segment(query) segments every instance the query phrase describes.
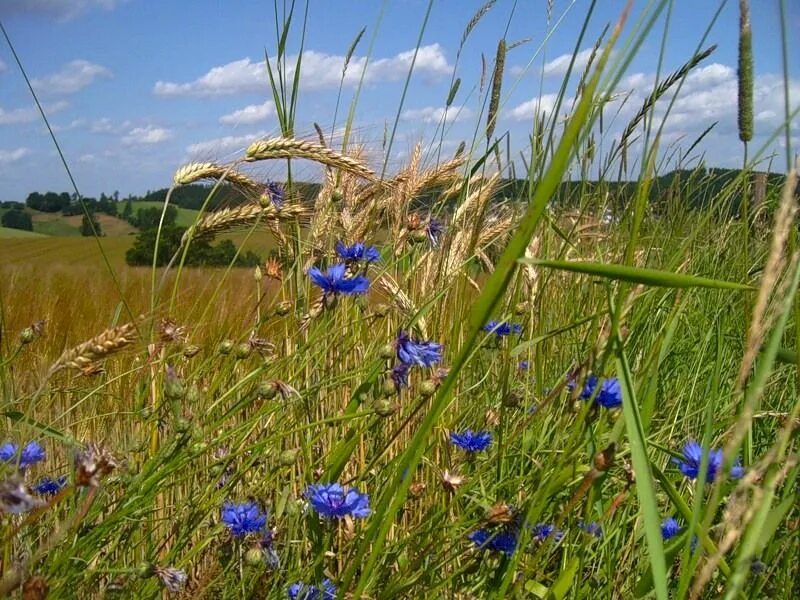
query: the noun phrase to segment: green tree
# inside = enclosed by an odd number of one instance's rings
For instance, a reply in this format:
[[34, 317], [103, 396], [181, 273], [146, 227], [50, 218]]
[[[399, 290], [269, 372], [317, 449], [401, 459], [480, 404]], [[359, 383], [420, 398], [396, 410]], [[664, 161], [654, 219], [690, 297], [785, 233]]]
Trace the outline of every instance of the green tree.
[[98, 236], [102, 235], [102, 231], [100, 223], [97, 220], [94, 214], [92, 212], [83, 214], [80, 231], [82, 236], [91, 236], [96, 233]]
[[32, 231], [33, 227], [31, 216], [26, 212], [20, 209], [13, 209], [3, 214], [0, 224], [4, 227], [23, 230]]

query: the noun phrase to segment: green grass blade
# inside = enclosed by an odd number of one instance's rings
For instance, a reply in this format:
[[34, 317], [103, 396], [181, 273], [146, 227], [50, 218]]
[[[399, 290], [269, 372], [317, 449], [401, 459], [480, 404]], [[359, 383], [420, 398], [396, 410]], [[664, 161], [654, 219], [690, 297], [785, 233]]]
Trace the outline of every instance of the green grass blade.
[[603, 277], [605, 278], [658, 287], [681, 288], [688, 288], [697, 287], [743, 291], [756, 291], [753, 287], [742, 283], [707, 278], [661, 270], [630, 266], [583, 261], [532, 259], [527, 258], [519, 260], [522, 263], [532, 265]]

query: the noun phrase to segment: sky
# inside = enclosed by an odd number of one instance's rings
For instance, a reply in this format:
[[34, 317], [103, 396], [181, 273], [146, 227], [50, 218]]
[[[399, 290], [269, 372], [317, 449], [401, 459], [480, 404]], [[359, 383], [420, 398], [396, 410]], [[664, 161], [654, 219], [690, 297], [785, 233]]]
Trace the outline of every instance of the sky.
[[[141, 0], [0, 0], [0, 19], [39, 97], [82, 195], [118, 192], [123, 197], [169, 186], [176, 168], [190, 161], [230, 161], [240, 157], [251, 141], [279, 133], [264, 57], [274, 57], [278, 43], [273, 2], [266, 0], [193, 0], [189, 2]], [[570, 95], [599, 35], [617, 19], [625, 4], [624, 0], [599, 0], [590, 18], [582, 44], [576, 44], [591, 0], [498, 0], [473, 29], [459, 54], [463, 31], [484, 0], [434, 0], [423, 32], [428, 0], [309, 0], [296, 121], [296, 134], [316, 140], [313, 125], [318, 122], [327, 136], [339, 136], [366, 62], [367, 66], [354, 117], [354, 140], [364, 145], [366, 161], [380, 171], [387, 135], [400, 115], [387, 166], [390, 171], [407, 160], [418, 142], [452, 152], [462, 140], [469, 144], [485, 121], [486, 85], [481, 90], [482, 55], [490, 73], [498, 41], [504, 37], [509, 45], [496, 133], [510, 132], [512, 154], [524, 153], [536, 110], [550, 112], [574, 51], [577, 71], [567, 84]], [[661, 77], [684, 64], [699, 46], [717, 45], [717, 50], [687, 78], [664, 126], [664, 148], [688, 148], [714, 121], [718, 123], [693, 152], [709, 166], [740, 167], [743, 155], [736, 122], [738, 1], [725, 1], [713, 27], [707, 31], [721, 2], [714, 0], [674, 0], [668, 26]], [[30, 191], [71, 191], [71, 185], [8, 45], [0, 38], [0, 200], [23, 200]], [[774, 135], [785, 121], [778, 0], [751, 0], [755, 76], [755, 136], [749, 154], [761, 150], [762, 167], [782, 172], [786, 166], [784, 137]], [[615, 88], [613, 102], [606, 108], [602, 147], [607, 149], [650, 92], [656, 78], [666, 19], [665, 12]], [[800, 2], [785, 0], [787, 13], [790, 102], [793, 108], [800, 106]], [[294, 27], [286, 43], [290, 65], [301, 48], [300, 25], [306, 4], [298, 0]], [[361, 28], [366, 28], [342, 81], [343, 59]], [[258, 164], [259, 176], [280, 179], [282, 164]], [[454, 76], [463, 80], [444, 122], [444, 107]], [[313, 165], [303, 165], [296, 177], [318, 180], [322, 171]], [[792, 150], [800, 149], [800, 117], [792, 122]], [[404, 84], [422, 30], [414, 71], [404, 99]], [[634, 0], [629, 32], [646, 0]], [[657, 115], [664, 115], [667, 103], [660, 103]]]

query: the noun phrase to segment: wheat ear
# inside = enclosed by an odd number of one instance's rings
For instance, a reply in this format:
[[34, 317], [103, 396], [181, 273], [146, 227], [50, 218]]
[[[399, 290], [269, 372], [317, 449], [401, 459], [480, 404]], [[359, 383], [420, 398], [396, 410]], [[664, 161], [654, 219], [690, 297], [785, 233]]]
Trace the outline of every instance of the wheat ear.
[[133, 343], [138, 337], [137, 329], [132, 322], [120, 326], [108, 329], [87, 341], [64, 352], [61, 356], [49, 369], [48, 376], [64, 368], [71, 368], [79, 370], [85, 370], [95, 363], [119, 351]]
[[291, 138], [279, 137], [255, 142], [248, 147], [245, 154], [246, 160], [251, 162], [279, 158], [303, 158], [347, 171], [365, 179], [373, 181], [377, 179], [375, 173], [359, 161], [316, 143]]
[[259, 219], [270, 222], [274, 222], [307, 216], [308, 212], [306, 208], [296, 204], [288, 204], [279, 208], [273, 205], [262, 206], [258, 204], [244, 204], [236, 207], [220, 210], [206, 215], [191, 229], [187, 230], [182, 240], [183, 245], [190, 239], [195, 239], [203, 237], [209, 237], [228, 230], [253, 223]]
[[258, 182], [251, 179], [245, 175], [231, 168], [210, 162], [204, 163], [190, 163], [178, 169], [175, 174], [173, 180], [176, 185], [187, 185], [194, 182], [204, 180], [219, 180], [223, 179], [230, 183], [249, 190], [257, 190], [261, 187]]

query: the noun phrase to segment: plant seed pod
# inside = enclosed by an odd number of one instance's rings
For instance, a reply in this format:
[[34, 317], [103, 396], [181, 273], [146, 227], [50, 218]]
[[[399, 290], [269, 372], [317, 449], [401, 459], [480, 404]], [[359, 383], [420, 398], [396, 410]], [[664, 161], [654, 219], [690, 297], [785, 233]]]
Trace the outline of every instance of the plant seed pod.
[[246, 551], [244, 559], [246, 564], [252, 567], [256, 567], [264, 565], [264, 555], [261, 549], [254, 547]]
[[246, 342], [243, 342], [236, 345], [235, 352], [235, 357], [240, 360], [248, 358], [252, 353], [252, 345]]
[[389, 360], [395, 357], [395, 347], [391, 344], [383, 345], [379, 351], [379, 355], [380, 359]]
[[278, 461], [281, 466], [286, 467], [292, 466], [296, 461], [299, 453], [299, 449], [289, 449], [283, 451], [279, 456]]
[[219, 353], [223, 355], [228, 355], [232, 351], [234, 346], [234, 342], [226, 339], [221, 342], [218, 349]]
[[20, 334], [20, 343], [24, 345], [32, 342], [35, 338], [35, 333], [32, 327], [26, 327]]
[[426, 380], [421, 383], [419, 388], [419, 392], [421, 396], [426, 398], [434, 395], [437, 389], [437, 386], [435, 382], [430, 380]]
[[397, 405], [386, 399], [380, 399], [375, 401], [374, 405], [374, 409], [376, 413], [380, 416], [385, 418], [390, 416], [396, 413], [398, 409]]
[[191, 358], [197, 355], [201, 351], [201, 347], [197, 345], [191, 344], [183, 347], [183, 356], [186, 358]]
[[283, 301], [278, 303], [275, 309], [276, 314], [280, 316], [284, 316], [290, 313], [292, 309], [292, 304], [288, 301]]

